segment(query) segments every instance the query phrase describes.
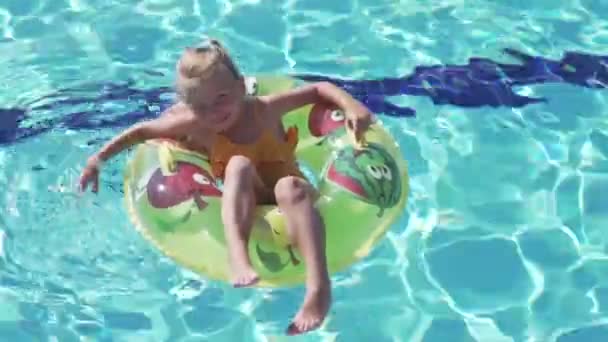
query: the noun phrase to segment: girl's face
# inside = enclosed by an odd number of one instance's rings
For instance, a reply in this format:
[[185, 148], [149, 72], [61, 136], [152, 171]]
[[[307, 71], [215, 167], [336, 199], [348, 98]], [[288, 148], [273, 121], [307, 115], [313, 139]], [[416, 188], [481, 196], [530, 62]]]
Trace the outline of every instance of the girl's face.
[[243, 78], [235, 78], [233, 74], [223, 65], [219, 65], [209, 78], [203, 82], [185, 92], [181, 92], [180, 96], [185, 103], [191, 107], [195, 114], [202, 118], [205, 124], [213, 130], [217, 132], [223, 131], [231, 127], [237, 120], [241, 112], [241, 105], [246, 93], [245, 84]]

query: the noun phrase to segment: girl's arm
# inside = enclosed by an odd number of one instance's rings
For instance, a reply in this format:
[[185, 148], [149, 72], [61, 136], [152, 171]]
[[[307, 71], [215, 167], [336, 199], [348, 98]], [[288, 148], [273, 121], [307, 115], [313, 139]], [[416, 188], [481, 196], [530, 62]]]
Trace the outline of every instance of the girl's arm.
[[340, 88], [328, 82], [318, 82], [299, 87], [282, 93], [262, 96], [260, 98], [265, 106], [266, 112], [279, 119], [284, 115], [289, 112], [305, 105], [321, 102], [326, 102], [331, 103], [344, 111], [346, 118], [346, 125], [355, 134], [355, 138], [360, 142], [363, 134], [372, 122], [372, 115], [366, 106], [354, 98], [348, 93]]
[[86, 165], [81, 174], [79, 182], [80, 191], [85, 191], [90, 182], [92, 185], [92, 191], [96, 193], [98, 190], [98, 180], [101, 164], [126, 149], [136, 144], [150, 139], [159, 138], [173, 138], [181, 136], [190, 124], [188, 119], [184, 117], [163, 116], [153, 120], [139, 123], [132, 126], [112, 139], [102, 147], [99, 151], [89, 158]]

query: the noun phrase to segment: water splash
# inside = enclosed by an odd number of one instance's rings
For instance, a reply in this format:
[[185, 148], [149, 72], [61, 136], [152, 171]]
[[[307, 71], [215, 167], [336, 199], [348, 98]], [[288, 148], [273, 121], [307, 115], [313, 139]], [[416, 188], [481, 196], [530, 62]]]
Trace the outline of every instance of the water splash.
[[[549, 101], [544, 98], [536, 98], [517, 94], [513, 89], [519, 86], [547, 83], [565, 83], [593, 89], [604, 89], [608, 87], [608, 57], [577, 52], [566, 52], [560, 60], [553, 60], [539, 56], [532, 56], [513, 49], [504, 49], [505, 53], [519, 60], [520, 64], [499, 63], [487, 58], [472, 57], [466, 65], [436, 65], [416, 67], [412, 73], [403, 77], [362, 80], [349, 80], [310, 74], [291, 75], [304, 81], [328, 81], [346, 90], [376, 113], [396, 117], [413, 117], [416, 113], [413, 108], [398, 106], [388, 101], [387, 97], [400, 95], [423, 96], [430, 98], [437, 105], [454, 105], [464, 107], [520, 107]], [[87, 130], [98, 130], [104, 128], [126, 127], [138, 121], [155, 117], [173, 102], [173, 90], [169, 87], [159, 87], [148, 89], [134, 88], [134, 80], [123, 83], [104, 82], [84, 84], [74, 88], [66, 88], [30, 102], [21, 107], [0, 108], [0, 145], [9, 144], [44, 133], [52, 129]]]

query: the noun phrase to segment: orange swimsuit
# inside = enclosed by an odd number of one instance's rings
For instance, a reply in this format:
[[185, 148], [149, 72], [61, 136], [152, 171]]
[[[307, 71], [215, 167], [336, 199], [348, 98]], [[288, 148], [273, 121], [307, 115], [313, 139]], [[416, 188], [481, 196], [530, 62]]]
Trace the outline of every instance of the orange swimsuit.
[[224, 178], [225, 168], [230, 158], [236, 155], [240, 155], [245, 157], [252, 161], [260, 177], [266, 186], [272, 189], [278, 180], [286, 176], [298, 176], [303, 177], [303, 175], [298, 167], [295, 156], [295, 151], [298, 141], [298, 131], [296, 127], [289, 127], [282, 142], [270, 129], [265, 128], [258, 139], [254, 143], [248, 144], [241, 144], [232, 142], [226, 136], [219, 134], [216, 135], [215, 141], [209, 155], [212, 171], [215, 177], [222, 179]]

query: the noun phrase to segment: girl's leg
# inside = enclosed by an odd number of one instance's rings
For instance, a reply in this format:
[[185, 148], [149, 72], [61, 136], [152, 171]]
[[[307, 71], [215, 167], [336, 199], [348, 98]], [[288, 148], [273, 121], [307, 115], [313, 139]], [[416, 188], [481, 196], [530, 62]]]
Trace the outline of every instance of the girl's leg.
[[224, 226], [225, 235], [229, 249], [233, 286], [238, 287], [251, 286], [259, 280], [259, 276], [252, 267], [248, 252], [248, 242], [253, 222], [253, 217], [256, 204], [256, 193], [264, 187], [256, 172], [255, 167], [248, 158], [241, 156], [233, 156], [227, 164], [224, 179], [224, 189], [222, 199], [222, 219]]
[[306, 265], [306, 286], [307, 290], [303, 304], [288, 329], [288, 334], [298, 334], [318, 328], [322, 323], [329, 309], [331, 300], [331, 286], [327, 266], [325, 250], [325, 230], [323, 221], [318, 211], [314, 206], [316, 198], [314, 188], [302, 178], [289, 176], [280, 179], [275, 186], [275, 196], [279, 207], [285, 216], [289, 237], [293, 245], [300, 251]]

